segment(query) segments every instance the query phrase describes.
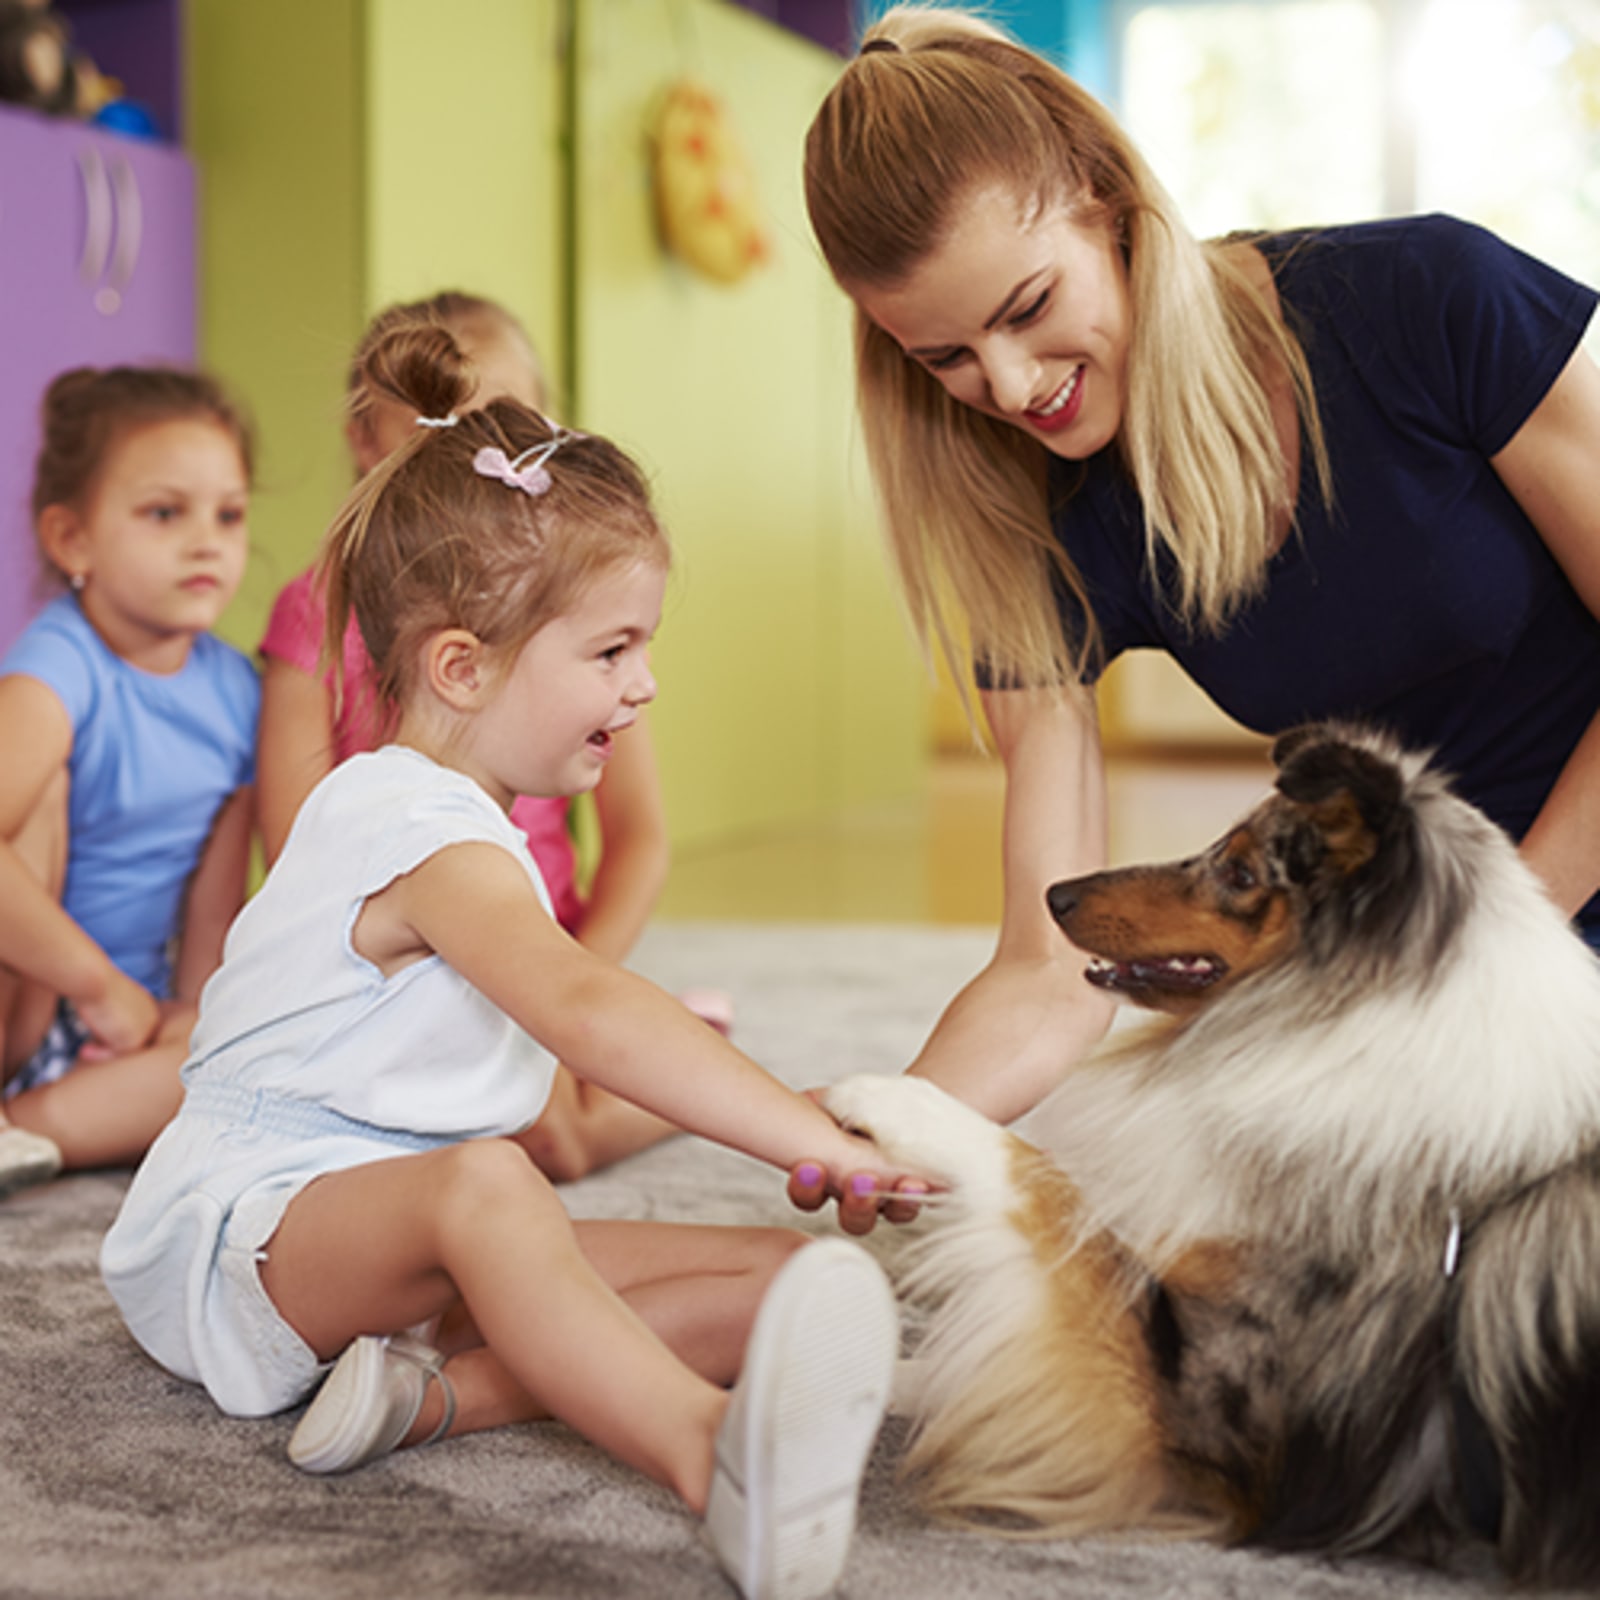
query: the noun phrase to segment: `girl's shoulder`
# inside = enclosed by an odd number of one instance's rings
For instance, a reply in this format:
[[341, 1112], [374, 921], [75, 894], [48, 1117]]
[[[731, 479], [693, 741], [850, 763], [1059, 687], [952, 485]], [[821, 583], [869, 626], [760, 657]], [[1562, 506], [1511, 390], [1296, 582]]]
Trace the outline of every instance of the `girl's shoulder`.
[[392, 744], [351, 757], [323, 778], [303, 805], [279, 863], [295, 858], [296, 868], [332, 851], [342, 869], [352, 867], [360, 894], [370, 894], [453, 844], [482, 842], [501, 846], [532, 870], [532, 862], [523, 839], [504, 812], [475, 781], [408, 747]]
[[325, 616], [325, 606], [314, 568], [308, 568], [284, 584], [276, 596], [260, 646], [262, 654], [283, 658], [298, 666], [308, 652], [320, 649]]
[[54, 598], [33, 618], [0, 662], [0, 677], [21, 673], [41, 681], [61, 699], [76, 722], [95, 701], [97, 687], [120, 661], [93, 629], [70, 593]]
[[478, 838], [522, 848], [520, 838], [504, 811], [470, 778], [405, 745], [391, 744], [355, 756], [338, 765], [321, 781], [305, 803], [313, 818], [336, 819], [344, 827], [365, 816], [370, 826], [391, 837], [441, 838], [446, 842]]

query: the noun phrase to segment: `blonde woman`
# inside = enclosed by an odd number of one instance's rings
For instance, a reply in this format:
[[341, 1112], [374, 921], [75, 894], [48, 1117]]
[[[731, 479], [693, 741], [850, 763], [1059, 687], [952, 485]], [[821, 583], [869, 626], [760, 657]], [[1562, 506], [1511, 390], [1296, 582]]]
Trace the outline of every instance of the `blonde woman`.
[[1513, 833], [1554, 897], [1593, 940], [1600, 924], [1600, 736], [1591, 731], [1600, 690], [1600, 380], [1580, 344], [1596, 295], [1481, 230], [1442, 216], [1197, 242], [1114, 119], [1060, 71], [962, 12], [901, 6], [880, 19], [818, 113], [805, 149], [808, 208], [824, 257], [856, 307], [859, 398], [892, 552], [916, 625], [947, 652], [970, 636], [982, 710], [1007, 771], [1004, 917], [994, 960], [950, 1006], [913, 1067], [1003, 1121], [1033, 1106], [1102, 1033], [1109, 1012], [1045, 909], [1045, 886], [1104, 863], [1106, 801], [1092, 687], [1105, 663], [1127, 648], [1164, 648], [1236, 719], [1265, 733], [1329, 714], [1366, 717], [1439, 754], [1463, 792]]

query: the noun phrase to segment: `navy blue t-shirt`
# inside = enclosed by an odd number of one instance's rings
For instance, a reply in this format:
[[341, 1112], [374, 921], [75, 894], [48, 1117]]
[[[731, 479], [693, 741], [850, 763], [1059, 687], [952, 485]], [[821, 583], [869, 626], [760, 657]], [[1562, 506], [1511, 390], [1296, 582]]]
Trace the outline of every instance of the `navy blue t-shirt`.
[[[1477, 227], [1437, 215], [1274, 236], [1256, 241], [1272, 266], [1281, 301], [1309, 359], [1334, 479], [1330, 513], [1305, 451], [1296, 531], [1269, 564], [1267, 588], [1218, 635], [1189, 632], [1163, 597], [1174, 593], [1169, 560], [1149, 574], [1135, 493], [1110, 451], [1088, 463], [1081, 486], [1057, 511], [1056, 533], [1083, 576], [1109, 660], [1128, 648], [1164, 648], [1232, 718], [1263, 734], [1334, 715], [1379, 723], [1414, 748], [1433, 749], [1460, 791], [1520, 840], [1600, 704], [1600, 628], [1490, 464], [1545, 395], [1580, 343], [1597, 295]], [[1053, 460], [1052, 471], [1062, 486], [1080, 469]], [[1581, 920], [1600, 925], [1600, 895]]]

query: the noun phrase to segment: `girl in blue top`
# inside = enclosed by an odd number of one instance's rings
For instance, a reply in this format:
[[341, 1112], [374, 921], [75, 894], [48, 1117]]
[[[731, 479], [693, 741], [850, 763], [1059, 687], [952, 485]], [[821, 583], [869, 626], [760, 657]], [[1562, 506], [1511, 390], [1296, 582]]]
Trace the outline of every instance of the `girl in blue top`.
[[1004, 920], [994, 960], [947, 1010], [914, 1067], [1003, 1121], [1034, 1105], [1102, 1033], [1109, 1011], [1046, 910], [1045, 886], [1104, 864], [1106, 799], [1091, 685], [1107, 661], [1129, 647], [1165, 648], [1224, 709], [1263, 734], [1332, 714], [1379, 721], [1414, 746], [1436, 749], [1462, 791], [1511, 831], [1557, 901], [1591, 936], [1600, 925], [1600, 622], [1600, 376], [1580, 345], [1596, 295], [1478, 229], [1436, 217], [1199, 243], [1108, 113], [1057, 69], [960, 11], [900, 6], [877, 22], [812, 123], [805, 156], [809, 215], [832, 272], [857, 306], [858, 391], [896, 565], [925, 639], [971, 641], [983, 711], [1007, 771]]
[[201, 986], [219, 961], [224, 931], [243, 901], [258, 686], [250, 661], [210, 635], [245, 570], [251, 444], [244, 420], [210, 377], [171, 369], [69, 371], [48, 388], [33, 496], [34, 526], [45, 565], [66, 585], [0, 662], [0, 1037], [6, 1089], [0, 1121], [0, 1193], [68, 1168], [136, 1160], [178, 1106], [181, 1066]]
[[352, 609], [394, 726], [393, 743], [340, 764], [308, 796], [264, 885], [238, 917], [201, 1005], [182, 1107], [142, 1163], [102, 1251], [103, 1275], [131, 1330], [150, 1355], [235, 1415], [265, 1415], [297, 1405], [334, 1365], [290, 1438], [289, 1458], [305, 1472], [345, 1472], [403, 1445], [554, 1414], [682, 1497], [745, 1595], [804, 1600], [833, 1586], [847, 1554], [859, 1479], [883, 1411], [898, 1342], [893, 1298], [872, 1259], [842, 1239], [810, 1244], [789, 1231], [572, 1220], [532, 1157], [558, 1063], [678, 1125], [783, 1167], [815, 1153], [836, 1185], [857, 1168], [892, 1183], [894, 1169], [662, 991], [586, 949], [559, 926], [537, 865], [507, 815], [515, 795], [575, 795], [592, 789], [656, 687], [647, 661], [667, 577], [667, 545], [636, 467], [608, 442], [564, 431], [510, 397], [465, 409], [475, 378], [452, 334], [436, 323], [404, 322], [382, 335], [367, 359], [418, 422], [410, 438], [361, 481], [331, 530], [324, 559], [329, 656], [338, 657]]

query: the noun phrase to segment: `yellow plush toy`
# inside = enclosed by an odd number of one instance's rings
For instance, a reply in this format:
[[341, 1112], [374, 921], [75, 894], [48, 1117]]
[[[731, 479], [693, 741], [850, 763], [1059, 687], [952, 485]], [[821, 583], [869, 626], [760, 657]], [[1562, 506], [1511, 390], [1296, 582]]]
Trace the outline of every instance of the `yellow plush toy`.
[[667, 248], [694, 268], [719, 282], [733, 283], [770, 258], [771, 248], [760, 222], [754, 175], [718, 99], [700, 85], [686, 81], [672, 85], [662, 104], [654, 131], [654, 182], [661, 235]]

